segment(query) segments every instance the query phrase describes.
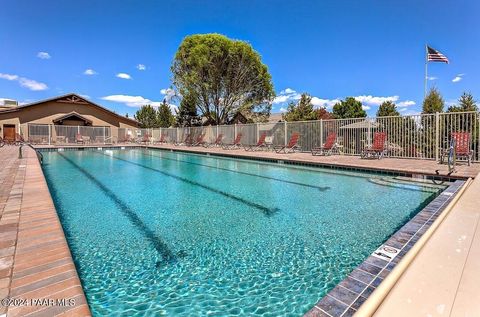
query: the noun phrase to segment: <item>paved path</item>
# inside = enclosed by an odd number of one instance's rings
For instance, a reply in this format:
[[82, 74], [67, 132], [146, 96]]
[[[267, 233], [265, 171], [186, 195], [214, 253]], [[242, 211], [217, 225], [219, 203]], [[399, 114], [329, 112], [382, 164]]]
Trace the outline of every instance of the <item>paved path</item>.
[[[90, 312], [58, 217], [39, 163], [33, 150], [27, 147], [23, 148], [23, 159], [18, 159], [18, 146], [3, 146], [0, 151], [0, 300], [7, 298], [16, 299], [16, 303], [7, 300], [0, 303], [0, 316], [54, 316], [64, 314], [71, 316], [89, 316]], [[56, 299], [65, 299], [70, 301], [61, 302]], [[40, 301], [47, 298], [50, 302]]]

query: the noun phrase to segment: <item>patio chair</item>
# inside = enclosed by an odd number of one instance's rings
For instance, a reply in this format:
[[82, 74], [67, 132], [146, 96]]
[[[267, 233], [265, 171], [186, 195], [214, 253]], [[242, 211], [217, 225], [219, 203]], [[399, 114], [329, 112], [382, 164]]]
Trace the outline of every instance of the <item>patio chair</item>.
[[[454, 154], [456, 158], [466, 159], [469, 167], [473, 157], [473, 150], [471, 150], [471, 134], [468, 132], [451, 132], [451, 139], [454, 143]], [[449, 154], [449, 148], [447, 149], [442, 149], [441, 153], [440, 162], [442, 164], [444, 163], [445, 159]]]
[[318, 147], [314, 147], [311, 151], [313, 156], [320, 155], [331, 155], [332, 153], [336, 148], [337, 144], [336, 142], [337, 136], [335, 132], [332, 132], [327, 136], [326, 141], [322, 146]]
[[0, 135], [0, 147], [2, 147], [6, 144], [2, 137]]
[[240, 149], [241, 145], [242, 133], [238, 133], [233, 143], [229, 144], [224, 144], [223, 143], [222, 148], [226, 150], [231, 150]]
[[249, 145], [245, 146], [245, 151], [254, 151], [261, 150], [267, 147], [266, 143], [266, 139], [267, 133], [265, 132], [260, 135], [260, 136], [257, 143], [254, 145]]
[[150, 135], [147, 133], [143, 135], [141, 140], [140, 143], [145, 144], [149, 143], [150, 141]]
[[301, 148], [298, 144], [299, 139], [301, 135], [297, 132], [293, 132], [287, 145], [285, 146], [275, 146], [274, 149], [276, 153], [280, 153], [282, 152], [286, 154], [291, 153], [292, 153], [298, 150], [300, 152]]
[[85, 142], [81, 134], [79, 133], [77, 133], [75, 139], [76, 143], [84, 144]]
[[159, 140], [155, 140], [154, 143], [155, 144], [160, 144], [167, 143], [166, 136], [167, 138], [167, 135], [162, 133]]
[[204, 144], [205, 143], [204, 139], [205, 135], [205, 133], [201, 133], [203, 134], [198, 135], [196, 139], [190, 144], [188, 145], [191, 146], [199, 146]]
[[380, 159], [384, 156], [387, 149], [386, 144], [387, 139], [387, 135], [386, 132], [375, 132], [374, 135], [373, 143], [371, 146], [364, 148], [361, 154], [361, 158], [376, 158]]
[[218, 147], [222, 146], [223, 134], [219, 133], [214, 142], [208, 143], [204, 143], [203, 146], [207, 148], [210, 147]]
[[192, 134], [188, 133], [187, 133], [184, 138], [183, 141], [178, 142], [174, 142], [175, 147], [176, 146], [187, 145], [191, 143], [192, 138]]

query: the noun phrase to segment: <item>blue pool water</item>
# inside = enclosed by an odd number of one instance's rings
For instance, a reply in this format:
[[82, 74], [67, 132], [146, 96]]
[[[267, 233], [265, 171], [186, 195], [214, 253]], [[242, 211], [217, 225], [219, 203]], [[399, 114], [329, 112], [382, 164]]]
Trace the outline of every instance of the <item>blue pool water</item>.
[[413, 183], [397, 182], [393, 177], [278, 164], [144, 149], [45, 152], [43, 169], [69, 244], [93, 315], [154, 316], [160, 315], [181, 316], [213, 315], [220, 316], [301, 316], [403, 224], [439, 193], [439, 189], [422, 187]]

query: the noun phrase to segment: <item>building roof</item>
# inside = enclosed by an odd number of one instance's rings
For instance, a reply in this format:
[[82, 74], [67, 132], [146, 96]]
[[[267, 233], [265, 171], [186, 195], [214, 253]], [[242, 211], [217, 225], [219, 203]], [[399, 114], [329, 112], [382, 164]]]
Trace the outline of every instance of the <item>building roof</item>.
[[74, 118], [78, 119], [85, 122], [87, 125], [91, 125], [92, 124], [92, 120], [90, 120], [84, 117], [77, 113], [77, 112], [74, 111], [57, 118], [52, 121], [55, 123], [61, 123], [62, 121]]
[[87, 99], [82, 97], [75, 93], [71, 93], [63, 95], [54, 97], [38, 101], [20, 106], [4, 110], [0, 110], [0, 114], [4, 113], [21, 111], [22, 110], [29, 107], [34, 106], [45, 103], [55, 101], [60, 102], [80, 104], [88, 104], [93, 106], [105, 112], [121, 118], [124, 120], [130, 121], [133, 124], [138, 125], [137, 121], [120, 115], [106, 108]]

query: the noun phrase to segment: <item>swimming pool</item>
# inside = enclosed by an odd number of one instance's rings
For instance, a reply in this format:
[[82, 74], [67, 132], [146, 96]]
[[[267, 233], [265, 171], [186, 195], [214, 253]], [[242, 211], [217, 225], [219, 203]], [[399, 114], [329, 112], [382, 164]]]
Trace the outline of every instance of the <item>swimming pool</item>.
[[92, 312], [96, 315], [219, 315], [298, 316], [308, 311], [315, 303], [424, 206], [440, 193], [441, 187], [427, 186], [390, 176], [323, 169], [138, 148], [139, 149], [44, 152], [43, 169]]

